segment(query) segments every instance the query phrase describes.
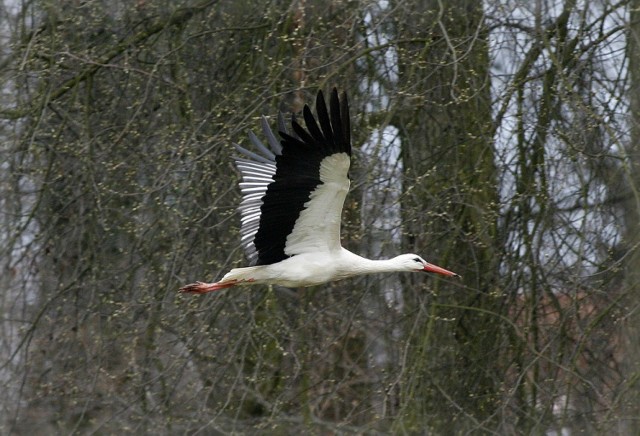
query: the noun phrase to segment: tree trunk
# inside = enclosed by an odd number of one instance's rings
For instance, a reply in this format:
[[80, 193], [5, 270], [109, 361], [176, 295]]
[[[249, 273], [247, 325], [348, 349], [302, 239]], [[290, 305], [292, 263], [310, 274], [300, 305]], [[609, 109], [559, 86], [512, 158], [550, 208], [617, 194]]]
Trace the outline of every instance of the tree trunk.
[[409, 38], [416, 41], [400, 48], [399, 98], [404, 102], [394, 119], [400, 131], [405, 168], [404, 219], [405, 241], [408, 251], [422, 253], [427, 260], [463, 275], [463, 282], [430, 280], [426, 282], [435, 297], [426, 299], [420, 294], [416, 302], [422, 309], [421, 325], [411, 340], [416, 348], [416, 357], [409, 375], [414, 391], [404, 399], [418, 421], [425, 419], [423, 409], [437, 414], [430, 422], [438, 430], [451, 429], [452, 420], [464, 427], [472, 421], [489, 421], [498, 406], [501, 372], [496, 360], [500, 339], [497, 313], [501, 310], [501, 298], [494, 288], [500, 256], [496, 222], [498, 202], [492, 140], [488, 50], [481, 2], [459, 0], [452, 2], [423, 1], [415, 10], [427, 10], [426, 14], [414, 14], [399, 24], [399, 39]]
[[[626, 145], [627, 166], [623, 184], [625, 194], [623, 203], [624, 231], [621, 252], [624, 253], [624, 285], [628, 300], [634, 307], [640, 299], [640, 194], [638, 190], [640, 186], [640, 1], [635, 0], [630, 3], [630, 22], [628, 38], [628, 52], [630, 81], [629, 98], [631, 117], [630, 141]], [[637, 419], [640, 413], [640, 385], [637, 381], [640, 371], [640, 314], [639, 310], [633, 310], [627, 319], [624, 337], [626, 350], [624, 370], [627, 375], [625, 379], [630, 381], [631, 385], [627, 386], [630, 393], [629, 398], [624, 398], [625, 434], [639, 434], [640, 426]], [[612, 190], [614, 195], [620, 191]]]

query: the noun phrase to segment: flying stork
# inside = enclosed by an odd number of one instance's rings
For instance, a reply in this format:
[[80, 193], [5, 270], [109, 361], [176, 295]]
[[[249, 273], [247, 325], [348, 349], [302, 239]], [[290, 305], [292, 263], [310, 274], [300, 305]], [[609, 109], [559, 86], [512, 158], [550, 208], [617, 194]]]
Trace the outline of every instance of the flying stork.
[[289, 287], [306, 287], [364, 274], [394, 272], [430, 272], [448, 276], [460, 277], [455, 273], [429, 263], [416, 254], [404, 254], [388, 260], [371, 260], [352, 253], [341, 246], [340, 235], [341, 212], [350, 184], [348, 173], [351, 153], [349, 109], [346, 92], [339, 97], [335, 87], [331, 94], [329, 112], [322, 91], [317, 93], [316, 103], [317, 123], [308, 105], [304, 105], [303, 114], [306, 130], [293, 118], [291, 122], [293, 131], [288, 133], [281, 113], [278, 118], [280, 142], [276, 139], [265, 117], [262, 117], [262, 129], [272, 150], [268, 150], [251, 131], [248, 136], [258, 152], [252, 152], [234, 143], [236, 148], [244, 157], [236, 157], [236, 165], [243, 177], [240, 186], [243, 198], [239, 208], [241, 215], [241, 242], [252, 266], [232, 269], [220, 281], [213, 283], [196, 282], [182, 287], [179, 292], [201, 294], [234, 286], [273, 284]]

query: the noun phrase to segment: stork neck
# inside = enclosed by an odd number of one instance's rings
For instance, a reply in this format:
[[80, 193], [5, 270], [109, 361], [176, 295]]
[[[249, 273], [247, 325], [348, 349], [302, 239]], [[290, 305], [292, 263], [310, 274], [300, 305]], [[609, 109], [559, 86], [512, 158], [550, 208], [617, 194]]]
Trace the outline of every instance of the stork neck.
[[384, 273], [392, 272], [396, 272], [401, 270], [396, 262], [392, 259], [387, 259], [375, 260], [362, 257], [349, 252], [349, 257], [353, 256], [347, 264], [350, 265], [351, 273], [355, 274]]
[[376, 273], [384, 273], [401, 271], [398, 264], [393, 259], [381, 259], [377, 260], [367, 259], [367, 267], [369, 272]]

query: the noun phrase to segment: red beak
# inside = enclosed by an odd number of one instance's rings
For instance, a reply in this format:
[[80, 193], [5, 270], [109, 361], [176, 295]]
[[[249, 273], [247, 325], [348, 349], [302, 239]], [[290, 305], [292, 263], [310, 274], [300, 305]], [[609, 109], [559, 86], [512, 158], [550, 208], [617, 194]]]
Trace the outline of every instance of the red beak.
[[450, 277], [461, 277], [461, 276], [455, 273], [435, 265], [427, 263], [424, 267], [422, 271], [427, 272], [435, 273], [443, 275]]

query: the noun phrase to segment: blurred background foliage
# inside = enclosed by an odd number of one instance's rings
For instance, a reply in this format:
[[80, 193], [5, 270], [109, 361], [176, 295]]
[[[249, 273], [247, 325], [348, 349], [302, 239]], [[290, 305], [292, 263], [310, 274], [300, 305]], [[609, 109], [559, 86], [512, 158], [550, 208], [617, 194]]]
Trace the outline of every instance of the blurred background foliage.
[[[216, 433], [319, 433], [552, 434], [597, 433], [638, 434], [639, 390], [640, 177], [640, 33], [638, 0], [499, 0], [207, 1], [5, 0], [0, 3], [0, 220], [0, 321], [0, 428], [4, 434]], [[239, 245], [238, 192], [231, 142], [247, 143], [247, 130], [259, 131], [259, 116], [301, 111], [317, 91], [335, 86], [349, 92], [354, 147], [352, 192], [344, 209], [343, 246], [371, 256], [410, 251], [463, 275], [461, 282], [416, 275], [358, 278], [302, 290], [265, 287], [234, 289], [204, 296], [178, 295], [177, 288], [195, 280], [212, 281], [245, 261]]]

